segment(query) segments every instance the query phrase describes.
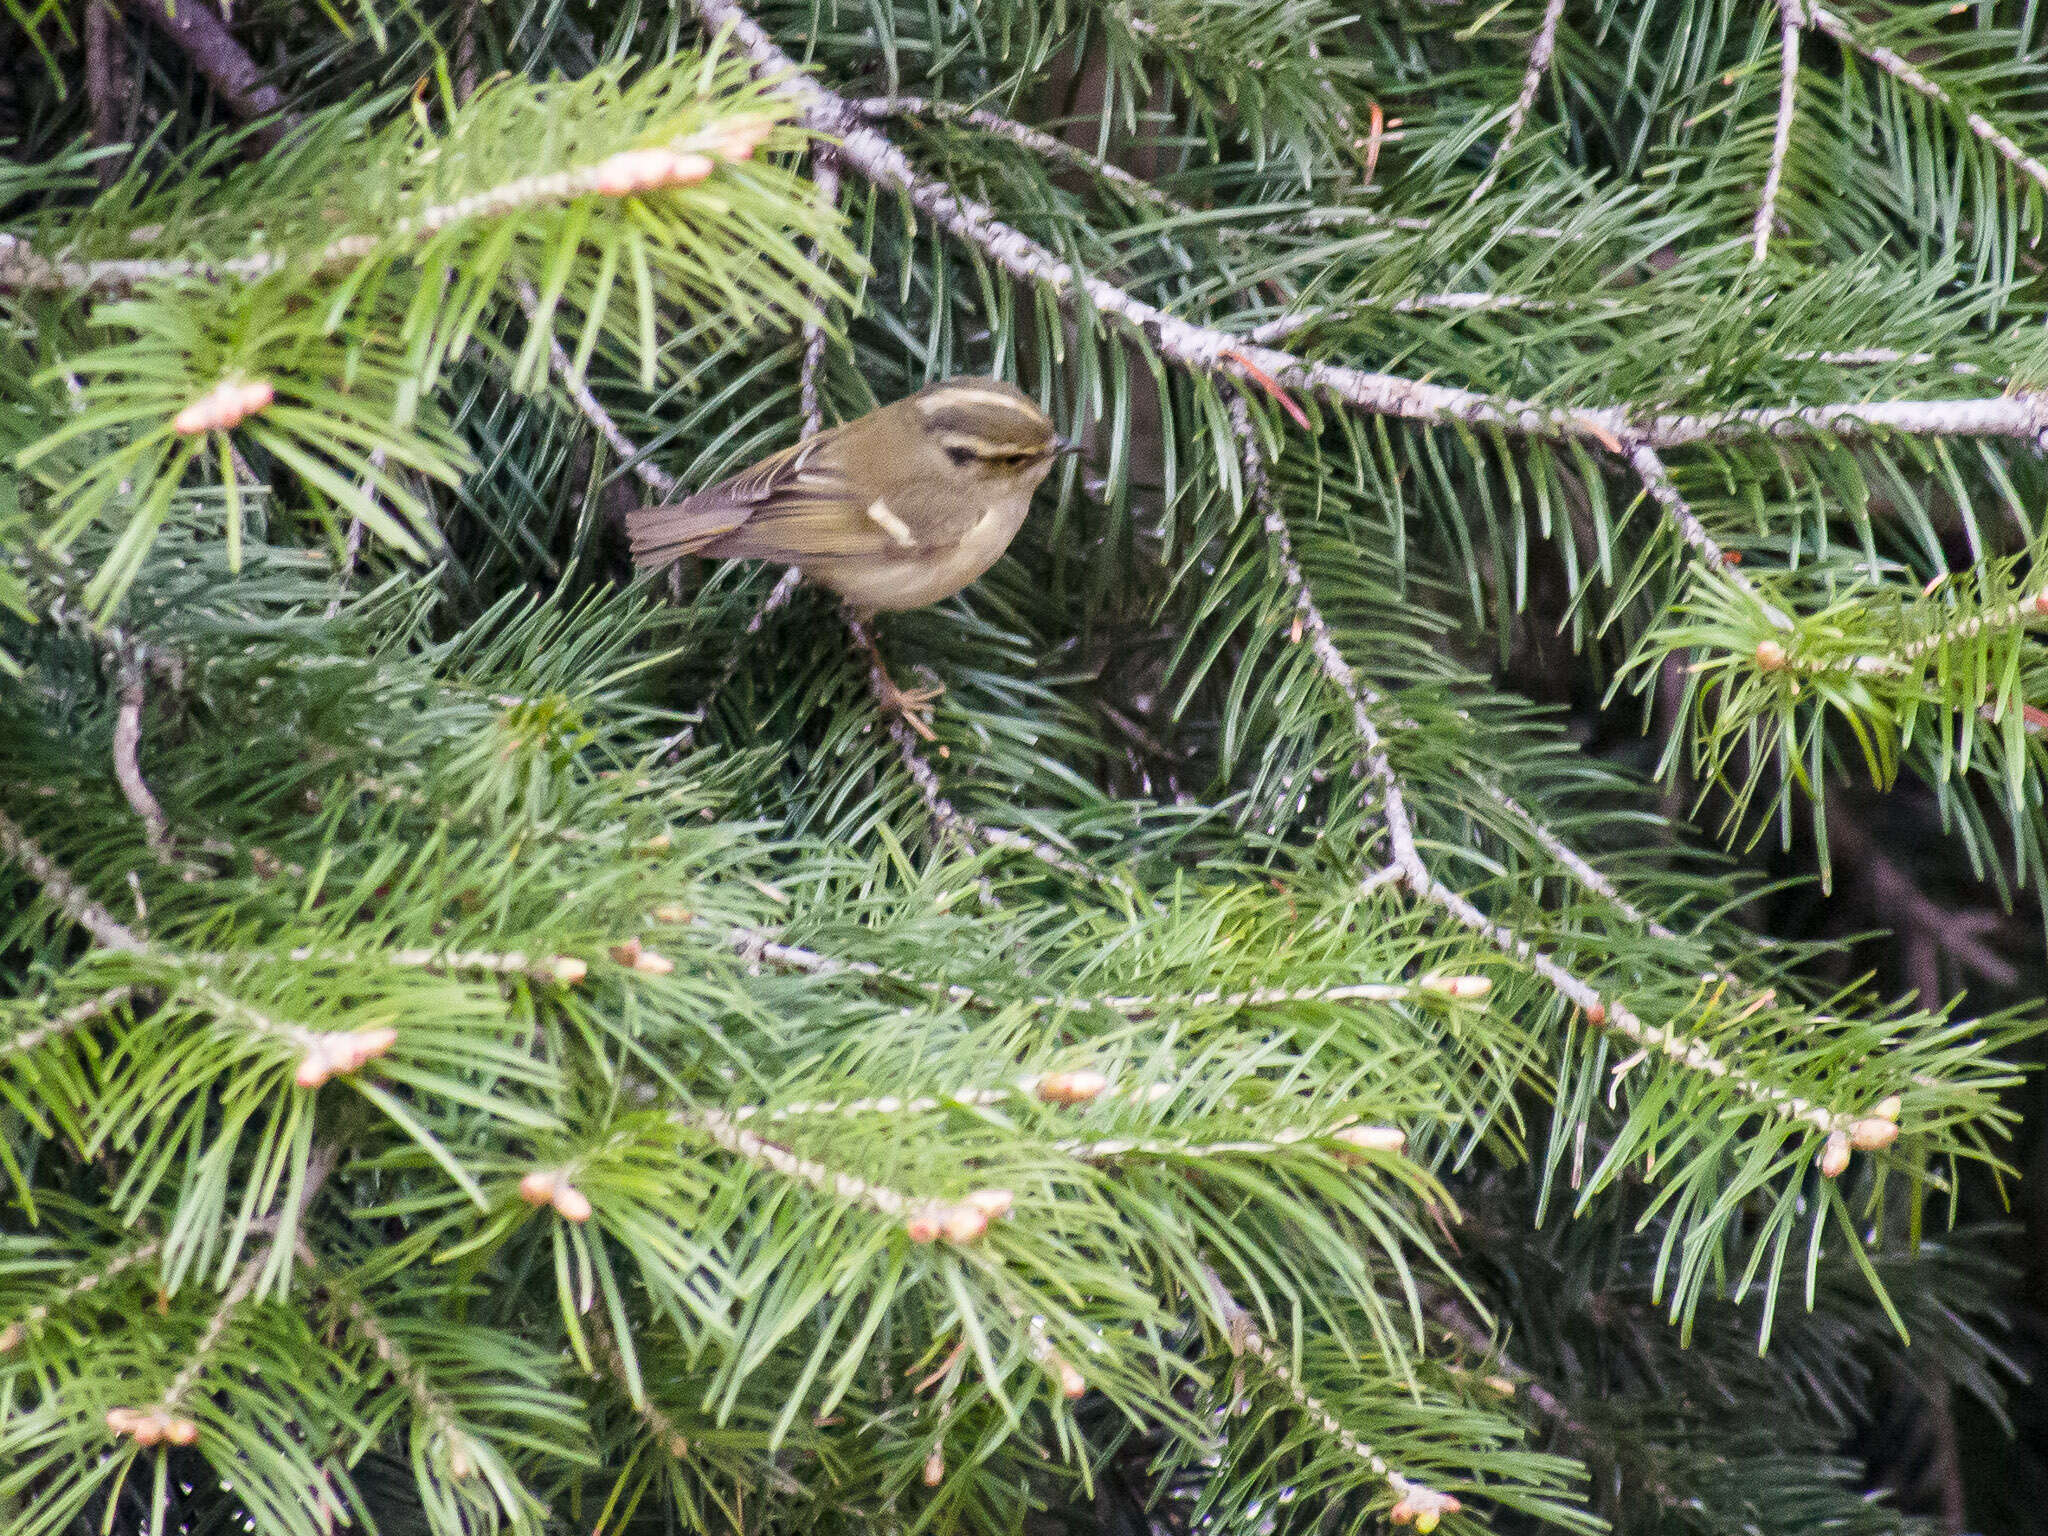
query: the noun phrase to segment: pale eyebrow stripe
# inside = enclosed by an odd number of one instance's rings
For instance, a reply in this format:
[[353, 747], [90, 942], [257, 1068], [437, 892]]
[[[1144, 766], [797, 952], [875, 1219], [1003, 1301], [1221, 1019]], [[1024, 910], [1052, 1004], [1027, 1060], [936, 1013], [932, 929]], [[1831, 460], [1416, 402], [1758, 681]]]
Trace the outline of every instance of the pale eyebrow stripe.
[[958, 404], [973, 403], [999, 405], [1015, 413], [1035, 420], [1042, 414], [1036, 406], [1009, 393], [968, 387], [947, 390], [918, 403], [920, 411], [929, 418], [938, 412]]

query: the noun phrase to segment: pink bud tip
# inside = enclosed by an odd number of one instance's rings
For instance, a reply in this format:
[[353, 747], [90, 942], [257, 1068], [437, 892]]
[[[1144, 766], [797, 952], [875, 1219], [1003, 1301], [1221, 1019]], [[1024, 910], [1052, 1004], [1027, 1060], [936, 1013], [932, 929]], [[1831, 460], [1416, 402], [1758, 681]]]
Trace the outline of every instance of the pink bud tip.
[[999, 1188], [989, 1188], [972, 1191], [964, 1197], [962, 1203], [981, 1212], [991, 1221], [1007, 1216], [1014, 1204], [1014, 1195], [1011, 1190]]
[[943, 1231], [949, 1241], [956, 1244], [967, 1244], [976, 1241], [984, 1235], [989, 1224], [989, 1215], [974, 1206], [964, 1202], [947, 1208], [941, 1219]]
[[554, 1200], [559, 1181], [558, 1174], [550, 1170], [533, 1170], [521, 1179], [518, 1188], [520, 1198], [526, 1202], [536, 1206], [548, 1204]]
[[1049, 1073], [1039, 1079], [1035, 1090], [1038, 1097], [1048, 1103], [1070, 1105], [1089, 1102], [1104, 1092], [1110, 1084], [1106, 1074], [1093, 1070], [1072, 1071]]
[[571, 1185], [561, 1183], [554, 1191], [551, 1203], [558, 1214], [564, 1219], [577, 1224], [587, 1222], [593, 1214], [593, 1207], [587, 1196]]
[[1335, 1139], [1359, 1150], [1395, 1154], [1403, 1152], [1407, 1143], [1405, 1133], [1397, 1127], [1379, 1126], [1346, 1126], [1333, 1133]]
[[1816, 1162], [1823, 1177], [1832, 1179], [1840, 1175], [1848, 1166], [1851, 1153], [1850, 1137], [1847, 1133], [1838, 1130], [1830, 1134]]

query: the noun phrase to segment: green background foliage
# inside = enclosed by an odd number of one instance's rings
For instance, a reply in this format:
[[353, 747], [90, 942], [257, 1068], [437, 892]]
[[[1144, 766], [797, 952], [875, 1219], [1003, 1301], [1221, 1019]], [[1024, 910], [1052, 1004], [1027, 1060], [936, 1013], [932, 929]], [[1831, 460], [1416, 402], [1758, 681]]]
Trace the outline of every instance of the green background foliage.
[[[0, 69], [0, 1374], [0, 1530], [121, 1530], [1290, 1531], [2038, 1529], [2027, 1248], [2007, 1217], [2043, 985], [2042, 329], [2043, 27], [2032, 7], [1734, 3], [854, 3], [243, 5], [199, 42], [152, 8], [6, 4], [26, 43]], [[955, 600], [883, 624], [890, 666], [944, 683], [929, 746], [883, 715], [834, 605], [752, 566], [631, 571], [623, 510], [729, 473], [827, 423], [959, 373], [1011, 377], [1078, 438], [1006, 560]], [[621, 195], [600, 170], [648, 149], [702, 157], [701, 174]], [[198, 433], [178, 413], [260, 380], [265, 407]]]

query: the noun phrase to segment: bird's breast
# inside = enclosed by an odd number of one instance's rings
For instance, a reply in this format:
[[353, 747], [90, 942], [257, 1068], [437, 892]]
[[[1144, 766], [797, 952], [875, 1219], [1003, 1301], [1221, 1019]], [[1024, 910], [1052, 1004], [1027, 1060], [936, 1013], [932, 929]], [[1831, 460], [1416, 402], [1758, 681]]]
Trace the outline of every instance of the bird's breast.
[[902, 557], [884, 556], [815, 564], [807, 567], [814, 577], [857, 606], [884, 611], [911, 609], [935, 603], [963, 588], [981, 575], [1001, 557], [1023, 523], [1029, 507], [1029, 496], [993, 503], [955, 543], [905, 553]]

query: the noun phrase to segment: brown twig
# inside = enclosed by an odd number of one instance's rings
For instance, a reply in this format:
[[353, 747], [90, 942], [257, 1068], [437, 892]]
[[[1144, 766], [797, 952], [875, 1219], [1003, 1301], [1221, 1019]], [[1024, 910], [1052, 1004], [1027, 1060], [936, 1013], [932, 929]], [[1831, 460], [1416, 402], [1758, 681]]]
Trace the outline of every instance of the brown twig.
[[1658, 452], [1645, 441], [1637, 440], [1628, 447], [1627, 457], [1653, 501], [1659, 505], [1684, 541], [1698, 553], [1707, 567], [1749, 597], [1774, 627], [1786, 631], [1794, 627], [1791, 616], [1767, 600], [1729, 558], [1676, 488]]
[[[819, 377], [823, 366], [827, 336], [822, 316], [813, 315], [805, 321], [803, 329], [803, 353], [800, 374], [800, 393], [803, 418], [802, 437], [808, 439], [823, 430], [823, 408], [820, 396]], [[839, 172], [836, 158], [828, 146], [820, 144], [812, 148], [813, 182], [822, 205], [829, 210], [836, 207], [839, 194]]]
[[1519, 93], [1510, 111], [1503, 133], [1486, 171], [1467, 199], [1468, 204], [1480, 201], [1495, 183], [1516, 140], [1527, 120], [1552, 58], [1566, 0], [1549, 0], [1531, 50]]
[[225, 23], [203, 0], [122, 0], [125, 6], [176, 43], [226, 106], [241, 121], [257, 124], [256, 143], [272, 149], [298, 120], [298, 114], [285, 111], [285, 94], [277, 87], [266, 82], [259, 68]]
[[112, 748], [116, 777], [125, 799], [144, 825], [148, 845], [160, 860], [168, 862], [172, 859], [168, 819], [140, 771], [139, 754], [145, 698], [144, 669], [141, 657], [131, 654], [123, 660], [118, 684], [118, 705]]
[[480, 80], [476, 24], [480, 0], [464, 0], [457, 24], [457, 36], [454, 60], [455, 88], [458, 105], [466, 103], [476, 93]]
[[[91, 116], [90, 140], [96, 149], [107, 150], [125, 141], [127, 55], [124, 36], [111, 0], [88, 0], [84, 28], [86, 83]], [[123, 172], [122, 157], [106, 152], [94, 160], [95, 175], [102, 189], [113, 184]]]

